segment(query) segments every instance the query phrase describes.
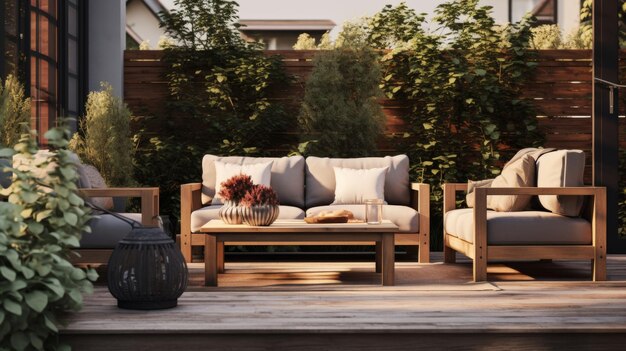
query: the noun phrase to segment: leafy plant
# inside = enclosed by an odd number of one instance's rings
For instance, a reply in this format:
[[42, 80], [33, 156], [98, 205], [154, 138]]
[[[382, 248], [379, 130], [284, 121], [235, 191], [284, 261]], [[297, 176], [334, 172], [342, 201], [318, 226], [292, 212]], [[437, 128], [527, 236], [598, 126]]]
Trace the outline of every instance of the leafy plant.
[[377, 53], [366, 46], [364, 34], [358, 25], [345, 27], [333, 49], [321, 51], [314, 57], [314, 67], [307, 81], [299, 118], [305, 139], [301, 142], [316, 141], [308, 144], [307, 153], [332, 157], [370, 156], [377, 151], [377, 142], [383, 134], [385, 118], [377, 99], [383, 95], [379, 87], [381, 79]]
[[257, 184], [247, 191], [244, 196], [240, 203], [240, 205], [247, 207], [266, 205], [273, 205], [275, 206], [279, 204], [277, 196], [274, 190], [270, 187], [261, 184]]
[[161, 197], [161, 213], [175, 218], [179, 218], [180, 184], [199, 180], [201, 173], [201, 160], [203, 155], [209, 153], [223, 155], [269, 155], [276, 145], [296, 143], [295, 136], [284, 132], [294, 130], [296, 122], [295, 114], [287, 114], [281, 104], [270, 98], [279, 89], [283, 88], [288, 79], [283, 70], [282, 61], [277, 57], [266, 57], [258, 44], [244, 42], [238, 31], [237, 2], [221, 0], [177, 0], [172, 11], [161, 14], [163, 26], [169, 39], [164, 52], [164, 60], [169, 66], [166, 78], [170, 92], [164, 113], [134, 122], [135, 129], [140, 130], [134, 137], [139, 149], [135, 157], [135, 178], [142, 184], [150, 185], [159, 184]]
[[219, 194], [224, 200], [233, 202], [239, 204], [254, 187], [252, 179], [249, 175], [240, 174], [232, 177], [228, 179], [220, 184], [220, 189]]
[[[435, 10], [434, 26], [438, 27], [435, 32], [428, 32], [424, 15], [419, 15], [402, 4], [397, 7], [387, 6], [369, 21], [368, 40], [377, 49], [392, 49], [382, 56], [383, 74], [383, 89], [388, 98], [397, 99], [409, 106], [409, 111], [403, 117], [409, 130], [399, 142], [403, 142], [413, 163], [414, 179], [432, 184], [431, 198], [434, 206], [433, 214], [441, 213], [442, 191], [439, 185], [448, 182], [464, 182], [468, 179], [486, 179], [498, 173], [502, 155], [524, 147], [539, 145], [542, 139], [537, 130], [535, 115], [531, 104], [520, 97], [523, 86], [532, 73], [534, 65], [528, 46], [531, 36], [531, 21], [527, 18], [521, 22], [502, 27], [496, 26], [491, 13], [491, 7], [478, 5], [478, 0], [461, 0], [442, 3]], [[441, 218], [435, 215], [431, 227], [435, 246], [441, 245], [437, 231], [441, 229]]]
[[0, 78], [0, 145], [7, 146], [12, 146], [18, 143], [22, 134], [28, 131], [28, 126], [30, 119], [30, 107], [31, 103], [30, 98], [25, 97], [24, 88], [17, 78], [10, 74], [5, 81], [3, 86]]
[[71, 160], [68, 148], [69, 130], [55, 128], [44, 134], [53, 153], [51, 157], [42, 162], [33, 158], [38, 149], [33, 136], [25, 135], [13, 149], [1, 149], [0, 154], [4, 157], [17, 156], [22, 162], [22, 166], [12, 169], [14, 176], [12, 184], [0, 193], [8, 197], [8, 202], [0, 202], [0, 302], [0, 350], [66, 350], [70, 347], [58, 343], [59, 314], [80, 309], [82, 304], [82, 293], [91, 293], [92, 283], [97, 277], [95, 271], [73, 267], [69, 261], [70, 249], [79, 246], [79, 239], [82, 232], [90, 232], [87, 223], [90, 218], [89, 210], [77, 193], [76, 183], [77, 179], [76, 166]]
[[562, 45], [562, 36], [561, 31], [558, 25], [542, 25], [531, 29], [532, 35], [530, 46], [534, 49], [538, 50], [547, 49], [559, 49]]
[[121, 99], [114, 95], [112, 87], [107, 83], [101, 83], [102, 91], [90, 92], [86, 105], [86, 115], [80, 124], [80, 132], [75, 134], [70, 143], [70, 148], [77, 153], [83, 162], [90, 164], [97, 168], [109, 186], [128, 186], [134, 183], [133, 178], [133, 170], [132, 155], [135, 147], [132, 142], [130, 128], [131, 113]]
[[[593, 13], [593, 0], [584, 0], [581, 7], [580, 16], [580, 31], [583, 42], [588, 43], [593, 43], [593, 27], [592, 23]], [[615, 0], [619, 1], [618, 10], [619, 35], [620, 47], [626, 47], [626, 0]]]
[[294, 50], [314, 50], [317, 48], [316, 44], [316, 40], [307, 33], [303, 33], [298, 36], [296, 43], [292, 46]]

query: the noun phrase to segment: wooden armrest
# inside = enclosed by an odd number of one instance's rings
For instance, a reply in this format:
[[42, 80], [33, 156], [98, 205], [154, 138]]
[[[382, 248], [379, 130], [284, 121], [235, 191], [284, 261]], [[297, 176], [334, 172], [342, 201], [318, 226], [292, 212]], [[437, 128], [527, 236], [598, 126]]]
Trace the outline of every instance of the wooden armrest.
[[456, 205], [456, 192], [467, 191], [468, 183], [444, 183], [442, 186], [444, 194], [443, 208], [444, 216], [447, 211], [455, 210]]
[[444, 183], [442, 187], [443, 187], [444, 193], [447, 192], [456, 192], [467, 191], [468, 185], [467, 183]]
[[186, 184], [182, 184], [181, 187], [181, 192], [184, 188], [187, 191], [198, 191], [202, 189], [202, 183], [188, 183]]
[[141, 198], [141, 203], [142, 225], [147, 226], [158, 226], [159, 206], [159, 187], [147, 187], [145, 188], [99, 188], [79, 189], [79, 192], [85, 196], [90, 197], [137, 197]]
[[182, 184], [181, 187], [180, 205], [181, 215], [181, 233], [191, 232], [191, 225], [190, 221], [191, 213], [196, 210], [202, 207], [201, 197], [202, 193], [202, 183], [189, 183], [187, 184]]
[[488, 188], [475, 188], [476, 196], [484, 192], [484, 196], [491, 195], [589, 195], [596, 196], [601, 192], [605, 192], [607, 188], [601, 187], [526, 187], [504, 188], [495, 188], [492, 187]]
[[411, 183], [411, 188], [412, 194], [411, 198], [413, 207], [421, 216], [420, 221], [429, 221], [430, 215], [430, 185], [425, 183]]

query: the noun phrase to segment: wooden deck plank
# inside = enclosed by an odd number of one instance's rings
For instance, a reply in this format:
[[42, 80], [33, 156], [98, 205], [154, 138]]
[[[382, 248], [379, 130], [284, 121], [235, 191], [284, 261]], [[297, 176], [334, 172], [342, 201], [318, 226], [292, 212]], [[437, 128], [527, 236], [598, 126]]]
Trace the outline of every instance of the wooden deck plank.
[[[104, 286], [97, 287], [94, 295], [86, 297], [83, 310], [68, 317], [61, 336], [77, 349], [97, 349], [103, 340], [106, 346], [117, 345], [118, 349], [142, 349], [136, 345], [149, 345], [154, 349], [167, 349], [173, 345], [182, 349], [225, 349], [266, 350], [283, 348], [343, 350], [379, 350], [388, 349], [409, 350], [411, 342], [420, 346], [441, 344], [435, 348], [475, 345], [464, 349], [553, 349], [567, 346], [571, 349], [610, 349], [626, 341], [626, 256], [611, 255], [608, 259], [608, 282], [590, 282], [591, 268], [589, 262], [532, 262], [490, 263], [487, 270], [490, 283], [472, 284], [472, 263], [462, 258], [455, 264], [398, 262], [396, 272], [397, 286], [385, 287], [367, 285], [380, 277], [373, 271], [374, 263], [294, 262], [226, 263], [226, 273], [220, 276], [220, 287], [201, 287], [202, 270], [198, 264], [191, 264], [191, 286], [180, 299], [178, 308], [156, 311], [120, 310]], [[433, 253], [433, 261], [441, 261], [442, 253]], [[441, 334], [454, 334], [453, 339]]]

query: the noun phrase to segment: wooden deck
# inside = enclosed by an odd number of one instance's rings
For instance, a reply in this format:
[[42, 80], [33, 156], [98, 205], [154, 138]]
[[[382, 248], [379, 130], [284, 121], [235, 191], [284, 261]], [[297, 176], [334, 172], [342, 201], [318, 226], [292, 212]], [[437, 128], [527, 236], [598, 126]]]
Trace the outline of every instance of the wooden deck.
[[[374, 263], [292, 262], [226, 263], [226, 274], [220, 276], [220, 288], [202, 287], [202, 264], [191, 264], [191, 285], [175, 309], [143, 312], [118, 309], [105, 286], [99, 286], [93, 296], [86, 297], [83, 311], [67, 317], [62, 337], [77, 350], [406, 350], [430, 349], [463, 350], [623, 350], [626, 343], [626, 256], [608, 256], [608, 282], [590, 282], [590, 264], [582, 262], [526, 262], [489, 264], [489, 283], [471, 283], [471, 264], [465, 260], [453, 265], [398, 262], [396, 271], [397, 287], [379, 287], [379, 276], [373, 272]], [[433, 253], [432, 260], [441, 263], [441, 253]]]

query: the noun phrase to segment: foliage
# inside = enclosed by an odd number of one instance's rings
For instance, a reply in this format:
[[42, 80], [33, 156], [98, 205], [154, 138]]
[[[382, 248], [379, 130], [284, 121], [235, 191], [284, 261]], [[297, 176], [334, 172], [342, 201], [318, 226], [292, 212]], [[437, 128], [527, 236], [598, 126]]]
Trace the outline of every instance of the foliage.
[[[368, 40], [374, 47], [391, 49], [383, 58], [383, 89], [388, 97], [402, 101], [411, 108], [404, 118], [410, 129], [403, 139], [416, 172], [412, 178], [432, 184], [433, 213], [441, 213], [442, 191], [439, 186], [446, 182], [464, 182], [468, 179], [480, 179], [491, 178], [499, 172], [502, 155], [524, 147], [539, 145], [541, 141], [531, 103], [520, 98], [521, 92], [534, 67], [528, 45], [531, 35], [531, 21], [527, 18], [519, 23], [497, 27], [491, 14], [491, 7], [478, 5], [478, 0], [462, 0], [443, 3], [436, 8], [435, 25], [439, 28], [434, 32], [427, 32], [425, 18], [402, 4], [396, 7], [387, 6], [369, 21]], [[433, 216], [432, 228], [435, 234], [440, 227], [441, 217]]]
[[101, 83], [102, 90], [97, 92], [91, 92], [88, 97], [86, 108], [86, 115], [80, 124], [80, 133], [76, 133], [70, 142], [70, 148], [77, 153], [83, 162], [90, 164], [97, 168], [109, 186], [127, 186], [133, 184], [133, 173], [132, 156], [134, 148], [131, 137], [130, 126], [131, 113], [121, 99], [114, 95], [112, 87], [106, 83]]
[[[580, 31], [583, 42], [591, 44], [593, 40], [593, 28], [592, 23], [593, 11], [593, 0], [584, 0], [581, 7], [580, 16]], [[618, 11], [619, 35], [620, 47], [626, 47], [626, 0], [619, 0]]]
[[542, 25], [531, 29], [532, 35], [530, 44], [531, 48], [538, 50], [549, 49], [557, 49], [561, 47], [562, 43], [562, 38], [561, 31], [558, 25]]
[[24, 88], [17, 78], [10, 74], [5, 81], [3, 86], [0, 78], [0, 145], [7, 146], [12, 146], [18, 143], [22, 134], [27, 131], [28, 126], [30, 119], [30, 98], [25, 97]]
[[275, 206], [279, 204], [277, 196], [274, 190], [270, 187], [261, 184], [257, 184], [247, 191], [240, 203], [240, 205], [248, 207], [264, 205], [273, 205]]
[[244, 197], [253, 189], [254, 185], [250, 176], [244, 174], [240, 174], [232, 177], [228, 179], [220, 184], [220, 190], [218, 194], [226, 201], [231, 201], [235, 203], [239, 204]]
[[298, 36], [296, 43], [292, 46], [294, 50], [314, 50], [317, 48], [316, 44], [316, 40], [307, 33], [303, 33]]
[[333, 157], [369, 156], [377, 151], [377, 142], [382, 135], [385, 121], [381, 106], [376, 100], [382, 95], [379, 87], [381, 76], [377, 53], [364, 45], [365, 37], [359, 26], [348, 26], [342, 31], [333, 49], [321, 51], [314, 56], [314, 67], [307, 82], [299, 118], [303, 131], [304, 142], [309, 142], [307, 150], [309, 154]]
[[53, 152], [52, 156], [43, 162], [36, 161], [33, 157], [38, 149], [33, 136], [25, 135], [13, 149], [4, 149], [0, 151], [4, 158], [14, 155], [24, 161], [23, 166], [11, 170], [15, 177], [9, 188], [3, 189], [0, 193], [8, 197], [8, 202], [0, 202], [0, 302], [0, 350], [68, 350], [68, 345], [58, 345], [59, 314], [80, 309], [82, 304], [82, 293], [90, 293], [92, 289], [91, 281], [95, 281], [97, 277], [95, 271], [76, 268], [69, 262], [70, 249], [78, 246], [81, 233], [90, 231], [87, 223], [90, 218], [89, 210], [77, 193], [77, 180], [76, 165], [72, 163], [67, 146], [70, 131], [56, 128], [47, 132], [45, 136]]
[[169, 42], [164, 51], [164, 61], [170, 66], [166, 78], [170, 93], [164, 113], [145, 119], [137, 120], [135, 126], [140, 132], [135, 137], [138, 147], [138, 152], [135, 158], [136, 178], [140, 183], [148, 185], [160, 184], [161, 213], [178, 218], [180, 184], [199, 180], [201, 173], [201, 160], [203, 155], [209, 153], [221, 155], [269, 155], [276, 145], [295, 143], [295, 137], [284, 132], [295, 129], [295, 114], [288, 115], [279, 103], [270, 99], [272, 92], [282, 88], [288, 80], [279, 57], [266, 57], [258, 44], [244, 42], [238, 31], [237, 5], [234, 1], [218, 0], [176, 0], [174, 10], [160, 14]]
[[532, 33], [532, 37], [530, 43], [530, 47], [537, 50], [548, 49], [590, 49], [592, 44], [590, 38], [583, 36], [580, 28], [573, 29], [564, 38], [560, 29], [557, 25], [542, 25], [531, 29]]

